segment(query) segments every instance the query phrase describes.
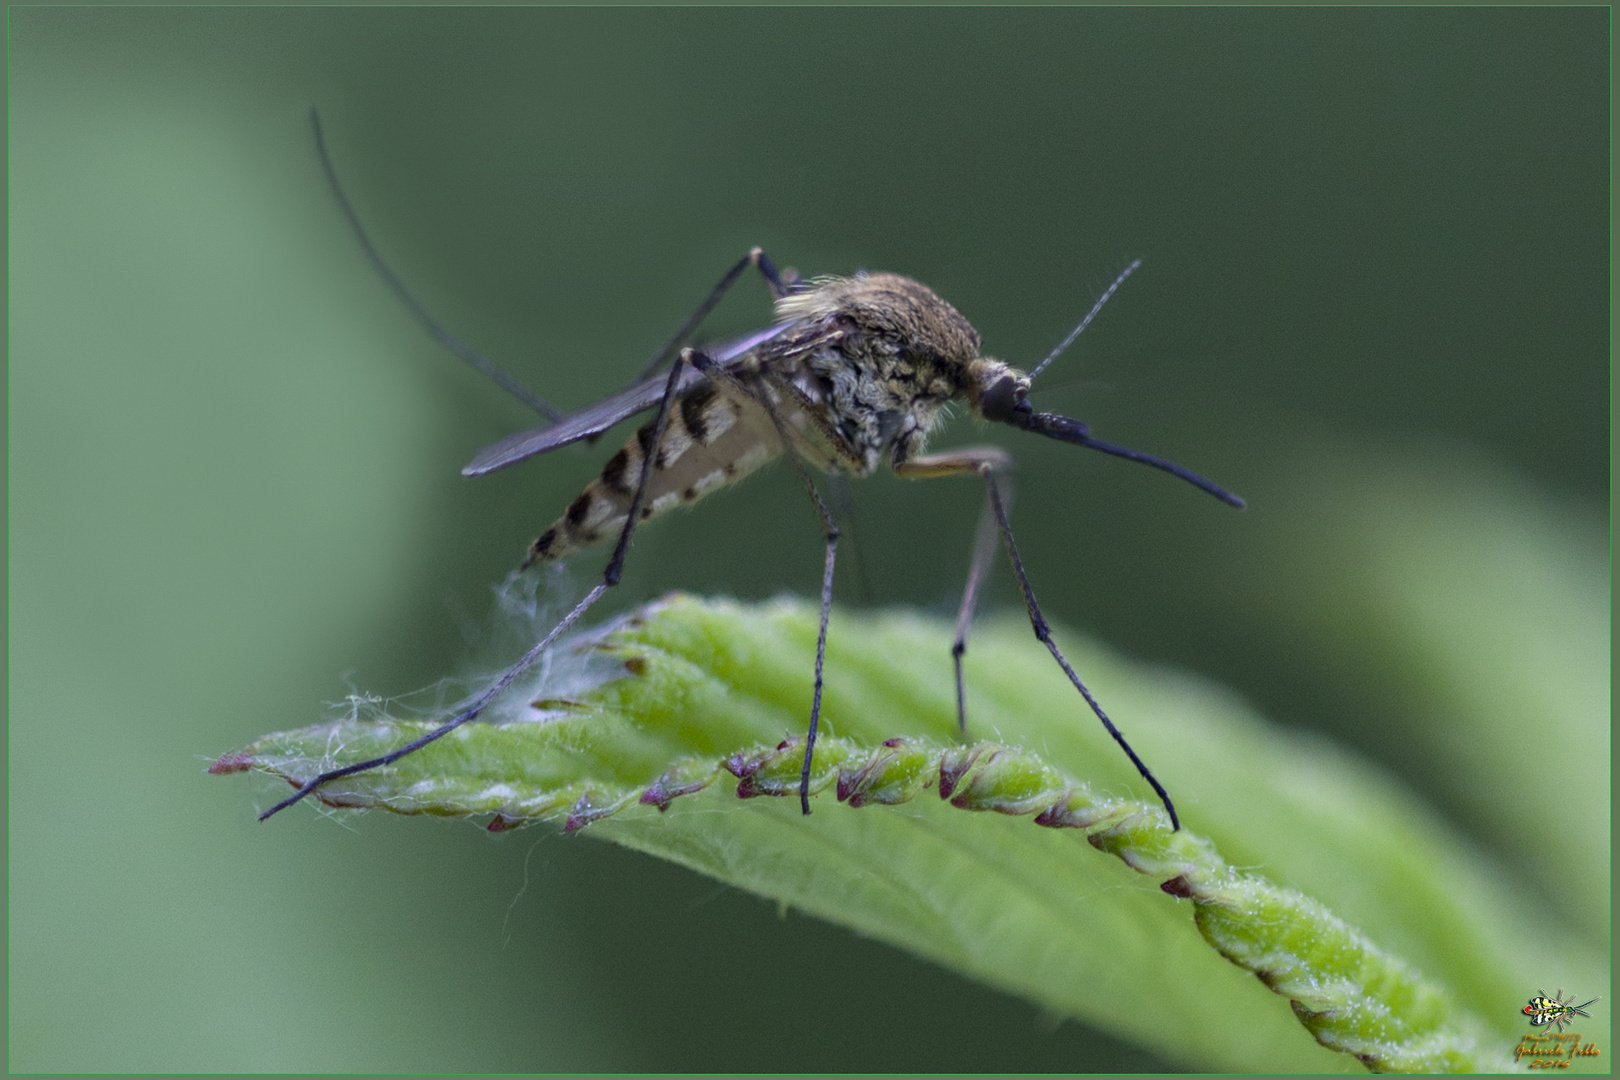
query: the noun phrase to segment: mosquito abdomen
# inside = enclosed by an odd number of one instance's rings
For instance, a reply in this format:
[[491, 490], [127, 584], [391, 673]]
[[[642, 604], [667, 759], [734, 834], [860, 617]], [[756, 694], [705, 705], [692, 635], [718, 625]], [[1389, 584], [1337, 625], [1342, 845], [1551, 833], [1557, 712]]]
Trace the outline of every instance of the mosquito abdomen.
[[[757, 406], [735, 401], [706, 381], [693, 387], [672, 404], [641, 512], [644, 521], [679, 506], [693, 503], [715, 489], [743, 478], [781, 451], [781, 443], [767, 414]], [[614, 536], [624, 525], [653, 435], [653, 421], [647, 422], [620, 448], [564, 514], [531, 545], [525, 566], [538, 561], [554, 561]]]

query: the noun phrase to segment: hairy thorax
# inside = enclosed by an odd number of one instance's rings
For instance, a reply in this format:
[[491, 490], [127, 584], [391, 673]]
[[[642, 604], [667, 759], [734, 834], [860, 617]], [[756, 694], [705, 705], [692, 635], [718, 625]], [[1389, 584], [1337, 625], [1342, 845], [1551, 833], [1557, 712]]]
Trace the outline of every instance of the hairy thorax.
[[867, 476], [887, 458], [894, 463], [919, 454], [946, 404], [961, 393], [968, 365], [978, 356], [979, 337], [964, 317], [927, 287], [896, 274], [874, 274], [820, 280], [810, 289], [778, 301], [778, 317], [798, 323], [794, 330], [761, 350], [760, 367], [781, 372], [823, 415], [825, 426], [836, 432], [827, 465]]

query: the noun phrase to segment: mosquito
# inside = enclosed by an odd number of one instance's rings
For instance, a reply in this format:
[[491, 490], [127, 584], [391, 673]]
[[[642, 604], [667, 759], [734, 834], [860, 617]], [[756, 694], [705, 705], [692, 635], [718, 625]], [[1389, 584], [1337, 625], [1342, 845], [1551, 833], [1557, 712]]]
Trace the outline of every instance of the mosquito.
[[[777, 456], [786, 456], [810, 500], [826, 541], [814, 675], [800, 785], [801, 813], [810, 815], [809, 784], [820, 718], [826, 640], [840, 530], [811, 476], [811, 469], [863, 478], [885, 466], [903, 478], [977, 477], [986, 492], [952, 647], [959, 729], [967, 731], [962, 664], [980, 587], [1000, 539], [1017, 580], [1032, 628], [1081, 697], [1158, 796], [1175, 830], [1180, 824], [1171, 796], [1121, 733], [1054, 641], [1017, 549], [1008, 515], [1010, 455], [994, 446], [926, 453], [927, 440], [952, 402], [964, 402], [976, 417], [1160, 469], [1239, 509], [1243, 500], [1209, 480], [1163, 458], [1099, 440], [1078, 419], [1036, 410], [1028, 399], [1032, 383], [1084, 330], [1141, 261], [1127, 267], [1058, 346], [1028, 373], [980, 353], [980, 335], [958, 311], [922, 283], [894, 273], [868, 273], [806, 280], [780, 271], [758, 247], [737, 261], [628, 388], [586, 409], [564, 416], [436, 322], [381, 258], [338, 181], [316, 116], [312, 113], [317, 153], [336, 200], [370, 262], [432, 336], [551, 422], [510, 436], [484, 449], [461, 472], [477, 477], [573, 443], [594, 439], [622, 421], [649, 411], [655, 413], [607, 462], [600, 474], [531, 545], [522, 566], [555, 561], [618, 536], [601, 580], [549, 633], [441, 726], [383, 756], [323, 772], [259, 816], [263, 820], [338, 779], [391, 764], [473, 720], [619, 581], [632, 536], [641, 523], [739, 480]], [[776, 307], [770, 327], [708, 349], [687, 344], [716, 304], [750, 267], [763, 278]]]

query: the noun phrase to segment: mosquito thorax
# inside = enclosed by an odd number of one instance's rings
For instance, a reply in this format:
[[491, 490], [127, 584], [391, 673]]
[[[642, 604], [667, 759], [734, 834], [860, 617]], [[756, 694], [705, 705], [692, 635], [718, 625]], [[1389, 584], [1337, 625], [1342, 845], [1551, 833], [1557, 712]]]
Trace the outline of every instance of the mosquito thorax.
[[923, 284], [900, 274], [863, 272], [850, 277], [815, 278], [806, 289], [786, 295], [776, 303], [780, 320], [804, 320], [815, 323], [832, 323], [859, 334], [873, 344], [886, 344], [901, 352], [930, 357], [961, 370], [978, 355], [981, 340], [976, 330], [955, 308]]
[[963, 395], [970, 367], [978, 358], [980, 338], [972, 326], [956, 309], [924, 285], [908, 277], [886, 273], [863, 273], [848, 277], [821, 278], [777, 301], [778, 318], [793, 325], [790, 331], [761, 349], [761, 362], [791, 377], [850, 450], [835, 466], [856, 475], [868, 475], [885, 462], [903, 461], [923, 453], [928, 433], [943, 417], [946, 404]]

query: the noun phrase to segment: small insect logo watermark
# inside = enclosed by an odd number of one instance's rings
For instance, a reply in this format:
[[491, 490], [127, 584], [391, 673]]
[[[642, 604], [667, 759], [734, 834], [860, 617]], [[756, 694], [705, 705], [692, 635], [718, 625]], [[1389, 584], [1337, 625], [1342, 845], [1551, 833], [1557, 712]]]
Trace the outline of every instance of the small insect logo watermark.
[[1555, 996], [1549, 998], [1543, 991], [1532, 997], [1522, 1011], [1529, 1017], [1529, 1022], [1535, 1026], [1554, 1025], [1561, 1033], [1566, 1025], [1576, 1016], [1591, 1017], [1585, 1009], [1600, 999], [1593, 999], [1578, 1006], [1569, 1003], [1562, 999], [1563, 990], [1561, 988]]
[[1582, 1041], [1580, 1032], [1565, 1033], [1564, 1028], [1578, 1016], [1591, 1017], [1586, 1008], [1601, 999], [1592, 999], [1577, 1006], [1563, 998], [1563, 990], [1559, 989], [1556, 995], [1548, 996], [1543, 990], [1531, 998], [1521, 1011], [1533, 1027], [1556, 1027], [1557, 1033], [1528, 1034], [1523, 1037], [1514, 1052], [1516, 1062], [1529, 1058], [1529, 1067], [1535, 1069], [1567, 1069], [1576, 1058], [1600, 1056], [1601, 1051], [1595, 1043]]

